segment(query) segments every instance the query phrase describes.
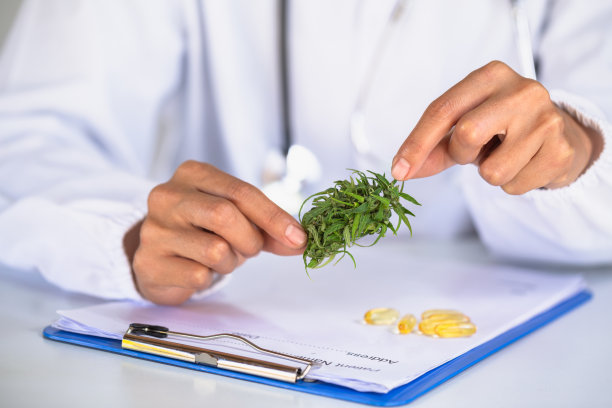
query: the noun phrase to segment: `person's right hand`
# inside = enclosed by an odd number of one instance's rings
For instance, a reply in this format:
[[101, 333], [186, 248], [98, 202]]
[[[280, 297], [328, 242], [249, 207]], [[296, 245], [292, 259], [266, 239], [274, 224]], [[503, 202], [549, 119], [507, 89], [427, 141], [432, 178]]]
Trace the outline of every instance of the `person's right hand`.
[[143, 297], [159, 304], [173, 305], [184, 303], [194, 292], [207, 288], [212, 282], [213, 272], [224, 274], [230, 273], [247, 258], [254, 256], [263, 250], [282, 255], [296, 255], [303, 252], [307, 237], [300, 225], [294, 218], [272, 202], [259, 190], [251, 185], [225, 173], [211, 165], [188, 160], [180, 166], [169, 181], [154, 188], [149, 195], [148, 212], [141, 225], [132, 264], [136, 286]]

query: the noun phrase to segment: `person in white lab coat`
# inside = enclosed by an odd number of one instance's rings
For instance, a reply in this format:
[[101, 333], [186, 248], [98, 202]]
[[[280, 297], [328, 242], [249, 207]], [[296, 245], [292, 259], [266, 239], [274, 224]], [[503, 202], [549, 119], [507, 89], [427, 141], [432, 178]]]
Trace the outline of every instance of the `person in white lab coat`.
[[[390, 171], [422, 204], [414, 224], [416, 238], [458, 238], [475, 228], [485, 245], [498, 257], [554, 264], [598, 265], [612, 262], [612, 153], [610, 148], [612, 105], [612, 2], [528, 1], [518, 11], [527, 18], [515, 21], [511, 0], [412, 1], [392, 23], [388, 20], [396, 1], [292, 1], [281, 19], [276, 0], [88, 1], [25, 1], [4, 49], [0, 65], [0, 262], [15, 268], [39, 270], [48, 280], [64, 288], [107, 298], [145, 298], [158, 303], [177, 304], [210, 287], [220, 274], [227, 274], [263, 249], [284, 255], [301, 253], [306, 237], [298, 222], [259, 191], [270, 166], [268, 158], [284, 144], [283, 116], [291, 129], [291, 143], [306, 147], [320, 161], [324, 175], [310, 178], [305, 188], [313, 191], [347, 175], [346, 167]], [[366, 152], [351, 139], [350, 123], [357, 110], [362, 120], [361, 141], [370, 145]], [[538, 82], [527, 78], [532, 54], [536, 63]], [[281, 38], [287, 45], [285, 71], [279, 62]], [[288, 29], [283, 37], [278, 33], [283, 21]]]

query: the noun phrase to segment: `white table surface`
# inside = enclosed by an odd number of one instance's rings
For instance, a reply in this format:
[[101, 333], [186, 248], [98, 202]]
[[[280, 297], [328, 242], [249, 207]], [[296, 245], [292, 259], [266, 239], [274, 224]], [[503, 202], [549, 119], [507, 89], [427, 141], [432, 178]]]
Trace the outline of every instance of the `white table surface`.
[[[109, 407], [323, 407], [357, 407], [362, 405], [286, 390], [126, 357], [47, 340], [42, 337], [42, 329], [56, 318], [55, 310], [74, 308], [100, 303], [100, 299], [65, 292], [47, 283], [35, 272], [23, 272], [0, 266], [0, 323], [4, 331], [0, 351], [0, 407], [64, 407], [68, 406]], [[612, 407], [612, 266], [582, 271], [594, 296], [589, 302], [489, 357], [411, 403], [408, 407]], [[414, 240], [407, 255], [437, 254], [479, 264], [495, 262], [476, 240], [457, 243], [427, 243]], [[569, 273], [558, 269], [555, 273]]]

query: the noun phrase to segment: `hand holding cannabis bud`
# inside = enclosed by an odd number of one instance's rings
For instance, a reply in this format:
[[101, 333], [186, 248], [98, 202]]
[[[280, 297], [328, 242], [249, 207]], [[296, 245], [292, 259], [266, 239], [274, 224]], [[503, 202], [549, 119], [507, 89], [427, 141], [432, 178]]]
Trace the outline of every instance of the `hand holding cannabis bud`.
[[182, 303], [194, 293], [210, 286], [214, 273], [229, 274], [247, 259], [256, 255], [262, 250], [281, 255], [297, 255], [302, 253], [306, 238], [306, 234], [294, 218], [271, 201], [257, 188], [220, 170], [209, 164], [192, 161], [187, 161], [180, 166], [170, 180], [154, 188], [149, 195], [148, 212], [142, 223], [137, 224], [126, 236], [125, 242], [126, 252], [132, 261], [133, 275], [138, 289], [142, 296], [158, 304], [174, 305]]
[[[353, 175], [347, 180], [337, 180], [335, 186], [311, 196], [306, 199], [300, 210], [300, 222], [308, 234], [307, 245], [303, 255], [305, 268], [320, 268], [330, 263], [338, 255], [348, 255], [356, 266], [355, 259], [348, 249], [361, 238], [370, 235], [377, 235], [371, 246], [375, 245], [390, 229], [395, 236], [402, 222], [413, 232], [407, 215], [415, 215], [400, 203], [400, 197], [416, 205], [420, 205], [414, 198], [403, 192], [403, 182], [398, 186], [397, 180], [389, 181], [383, 175], [370, 171], [371, 177], [358, 170], [353, 170]], [[301, 217], [302, 208], [312, 198], [312, 208]], [[394, 211], [398, 217], [398, 223], [394, 226], [390, 219]]]
[[522, 77], [502, 62], [494, 61], [474, 71], [431, 103], [398, 151], [393, 161], [392, 174], [398, 180], [432, 176], [454, 165], [473, 163], [478, 166], [481, 177], [491, 185], [500, 186], [508, 194], [519, 195], [538, 188], [554, 189], [570, 185], [598, 158], [603, 148], [603, 137], [593, 129], [582, 125], [567, 112], [556, 105], [543, 85], [533, 80]]

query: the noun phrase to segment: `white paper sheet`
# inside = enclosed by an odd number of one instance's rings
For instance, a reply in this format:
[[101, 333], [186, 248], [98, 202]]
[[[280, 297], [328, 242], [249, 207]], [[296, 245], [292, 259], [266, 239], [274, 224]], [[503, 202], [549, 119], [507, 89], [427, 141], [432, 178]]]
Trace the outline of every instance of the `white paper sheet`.
[[[135, 322], [163, 325], [175, 331], [204, 335], [225, 332], [244, 335], [262, 347], [311, 359], [319, 363], [308, 377], [364, 391], [385, 392], [404, 384], [535, 316], [584, 289], [584, 284], [580, 275], [561, 272], [532, 271], [511, 267], [455, 264], [439, 259], [411, 259], [403, 254], [406, 242], [396, 242], [354, 251], [359, 265], [356, 270], [348, 259], [335, 266], [311, 272], [312, 280], [306, 277], [300, 257], [283, 258], [265, 254], [251, 260], [235, 274], [233, 281], [220, 292], [206, 299], [189, 302], [181, 307], [161, 307], [143, 303], [115, 302], [76, 310], [58, 311], [62, 318], [53, 325], [61, 329], [120, 339], [130, 323]], [[413, 313], [418, 317], [425, 309], [442, 308], [458, 309], [469, 316], [479, 329], [471, 338], [448, 339], [434, 338], [416, 334], [397, 335], [388, 327], [369, 326], [362, 323], [362, 315], [373, 307], [395, 307], [402, 313]], [[214, 348], [233, 351], [247, 348], [236, 343], [221, 341]]]

